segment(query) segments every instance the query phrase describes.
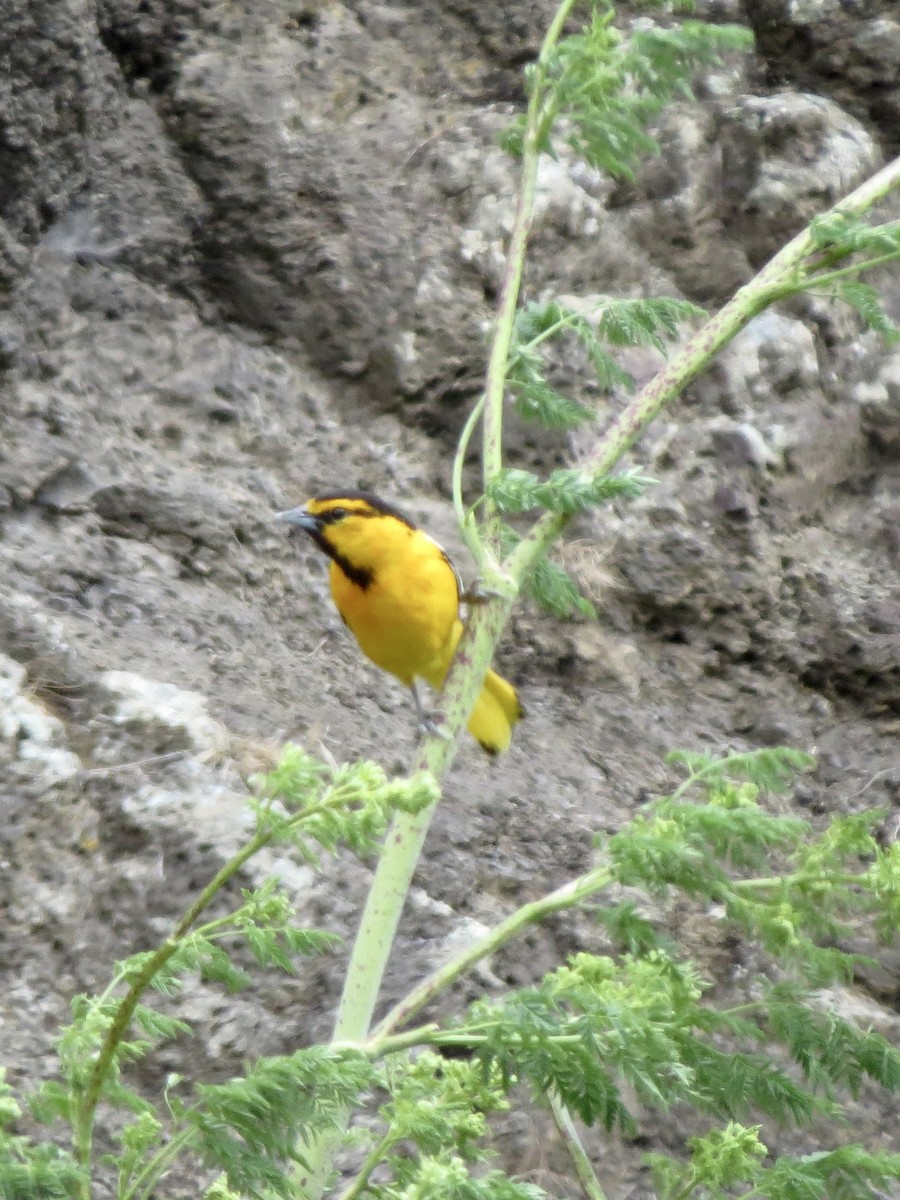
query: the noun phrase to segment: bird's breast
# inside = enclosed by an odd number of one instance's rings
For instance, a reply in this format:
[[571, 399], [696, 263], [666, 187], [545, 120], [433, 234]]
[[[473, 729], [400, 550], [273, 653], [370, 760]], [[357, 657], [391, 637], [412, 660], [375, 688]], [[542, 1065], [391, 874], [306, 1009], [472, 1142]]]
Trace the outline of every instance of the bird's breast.
[[410, 539], [403, 552], [389, 557], [375, 568], [371, 582], [364, 588], [357, 585], [342, 571], [338, 563], [332, 562], [330, 579], [333, 598], [340, 613], [356, 637], [364, 653], [378, 666], [409, 684], [417, 676], [432, 676], [444, 657], [450, 658], [459, 605], [457, 581], [452, 568], [437, 545], [423, 534]]

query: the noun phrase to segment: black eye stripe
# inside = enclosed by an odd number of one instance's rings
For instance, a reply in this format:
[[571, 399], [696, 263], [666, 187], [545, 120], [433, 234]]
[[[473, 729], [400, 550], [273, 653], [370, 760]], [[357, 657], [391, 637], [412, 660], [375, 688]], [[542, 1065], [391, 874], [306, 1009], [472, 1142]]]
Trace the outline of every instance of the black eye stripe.
[[[332, 502], [346, 514], [363, 517], [391, 516], [414, 530], [417, 526], [403, 511], [384, 501], [373, 493], [366, 491], [335, 491], [321, 493], [314, 497], [315, 504], [325, 504]], [[327, 509], [318, 514], [320, 521], [329, 522], [328, 512], [332, 510]], [[361, 504], [362, 508], [348, 507], [356, 503]], [[342, 518], [330, 518], [333, 520]]]
[[348, 517], [372, 518], [383, 516], [381, 512], [369, 509], [363, 509], [336, 507], [325, 511], [317, 515], [319, 522], [324, 525], [334, 524]]

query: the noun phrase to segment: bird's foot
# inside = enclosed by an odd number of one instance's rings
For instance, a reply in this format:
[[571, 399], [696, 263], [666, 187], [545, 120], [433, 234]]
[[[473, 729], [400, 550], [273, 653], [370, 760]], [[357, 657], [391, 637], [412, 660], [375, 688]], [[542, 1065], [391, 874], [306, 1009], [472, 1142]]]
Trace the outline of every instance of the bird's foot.
[[418, 730], [420, 737], [435, 736], [451, 741], [451, 735], [441, 726], [445, 720], [443, 715], [439, 713], [432, 714], [425, 709], [414, 682], [409, 685], [415, 705]]
[[430, 715], [424, 713], [420, 715], [417, 726], [420, 737], [434, 736], [442, 739], [448, 741], [452, 740], [450, 733], [441, 726], [444, 719], [440, 714]]
[[504, 593], [496, 589], [485, 587], [475, 581], [463, 591], [460, 598], [462, 602], [471, 606], [483, 605], [495, 600], [504, 598]]

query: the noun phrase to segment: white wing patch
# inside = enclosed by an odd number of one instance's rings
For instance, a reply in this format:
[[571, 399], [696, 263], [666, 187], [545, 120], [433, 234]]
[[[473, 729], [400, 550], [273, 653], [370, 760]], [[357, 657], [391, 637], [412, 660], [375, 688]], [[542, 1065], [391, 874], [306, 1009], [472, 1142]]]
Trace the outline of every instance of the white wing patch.
[[443, 547], [433, 538], [422, 530], [418, 531], [439, 550], [443, 558], [453, 573], [457, 587], [458, 596], [460, 601], [465, 590], [461, 577], [453, 562]]

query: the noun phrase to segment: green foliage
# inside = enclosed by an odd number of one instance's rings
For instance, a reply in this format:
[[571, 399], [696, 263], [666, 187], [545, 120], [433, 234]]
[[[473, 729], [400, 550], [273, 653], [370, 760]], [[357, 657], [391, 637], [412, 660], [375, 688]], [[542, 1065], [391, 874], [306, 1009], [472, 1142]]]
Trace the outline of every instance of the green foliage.
[[[868, 811], [837, 818], [815, 838], [804, 821], [769, 813], [759, 800], [762, 793], [785, 793], [792, 775], [811, 768], [810, 756], [791, 750], [763, 750], [748, 754], [730, 754], [717, 761], [708, 755], [680, 753], [668, 756], [689, 768], [689, 778], [673, 795], [655, 803], [602, 847], [617, 881], [664, 895], [671, 888], [724, 905], [727, 917], [812, 984], [822, 986], [835, 980], [849, 980], [862, 958], [827, 945], [852, 934], [854, 915], [874, 913], [875, 928], [885, 934], [896, 931], [883, 914], [897, 911], [899, 873], [888, 865], [893, 856], [879, 848], [872, 833], [880, 814]], [[708, 792], [705, 804], [683, 798], [688, 787], [701, 786]], [[751, 871], [769, 871], [761, 880], [746, 877]], [[774, 860], [783, 870], [776, 880], [772, 874]], [[871, 863], [860, 873], [859, 862]]]
[[69, 1154], [52, 1144], [34, 1144], [30, 1139], [10, 1133], [9, 1127], [21, 1118], [22, 1112], [5, 1078], [5, 1069], [0, 1068], [0, 1196], [7, 1200], [68, 1200], [84, 1174]]
[[141, 1113], [133, 1122], [124, 1126], [118, 1134], [119, 1154], [107, 1156], [105, 1160], [116, 1166], [118, 1176], [119, 1194], [127, 1197], [131, 1181], [140, 1174], [143, 1165], [152, 1152], [156, 1151], [165, 1135], [165, 1126], [151, 1111]]
[[681, 966], [657, 952], [641, 960], [626, 957], [619, 963], [582, 953], [545, 978], [540, 986], [516, 992], [498, 1005], [481, 1002], [470, 1013], [471, 1026], [479, 1031], [474, 1052], [510, 1081], [527, 1078], [541, 1095], [552, 1091], [587, 1123], [599, 1122], [607, 1129], [635, 1130], [635, 1122], [622, 1097], [617, 1075], [646, 1103], [664, 1107], [690, 1093], [690, 1074], [682, 1060], [678, 1042], [703, 989], [691, 966]]
[[[99, 997], [79, 996], [72, 1001], [72, 1021], [57, 1041], [62, 1080], [47, 1080], [32, 1097], [30, 1108], [39, 1121], [71, 1121], [82, 1143], [87, 1142], [98, 1102], [136, 1115], [120, 1128], [117, 1164], [120, 1200], [146, 1200], [173, 1154], [193, 1146], [209, 1163], [224, 1169], [224, 1189], [233, 1184], [255, 1195], [254, 1187], [287, 1194], [285, 1167], [302, 1107], [297, 1100], [298, 1088], [310, 1105], [309, 1118], [320, 1128], [356, 1094], [361, 1076], [359, 1062], [348, 1066], [350, 1055], [331, 1056], [322, 1047], [293, 1057], [260, 1063], [244, 1078], [218, 1088], [199, 1089], [197, 1103], [189, 1107], [166, 1092], [167, 1120], [122, 1080], [125, 1069], [163, 1041], [192, 1032], [186, 1023], [143, 1003], [139, 997], [149, 988], [170, 996], [177, 993], [190, 973], [234, 991], [249, 985], [252, 975], [234, 959], [235, 948], [246, 944], [259, 967], [294, 972], [296, 959], [322, 953], [338, 941], [333, 935], [296, 926], [293, 900], [275, 878], [241, 892], [242, 902], [228, 914], [197, 925], [198, 914], [253, 853], [269, 843], [288, 843], [307, 861], [342, 844], [361, 854], [372, 852], [395, 811], [417, 812], [437, 799], [435, 779], [424, 771], [408, 780], [391, 780], [377, 764], [326, 765], [297, 747], [288, 746], [274, 772], [256, 779], [257, 834], [219, 873], [173, 935], [155, 950], [137, 953], [118, 965], [111, 986]], [[29, 1150], [31, 1165], [43, 1163], [41, 1147]], [[310, 1076], [316, 1075], [318, 1090], [309, 1088]], [[254, 1121], [268, 1122], [254, 1132]], [[47, 1149], [47, 1163], [57, 1161]]]
[[[775, 1200], [874, 1196], [896, 1168], [891, 1157], [853, 1148], [795, 1159], [768, 1159], [758, 1126], [737, 1124], [748, 1119], [803, 1125], [815, 1118], [840, 1118], [844, 1097], [858, 1095], [865, 1082], [900, 1093], [900, 1052], [882, 1036], [833, 1013], [816, 987], [852, 972], [854, 957], [831, 945], [863, 917], [876, 921], [900, 903], [898, 858], [874, 843], [874, 813], [841, 815], [813, 836], [807, 823], [768, 809], [765, 800], [812, 766], [809, 756], [784, 749], [752, 753], [673, 755], [689, 777], [672, 795], [656, 800], [600, 845], [595, 888], [625, 887], [718, 911], [717, 921], [738, 925], [771, 955], [748, 1000], [732, 1009], [723, 1005], [665, 927], [665, 908], [640, 912], [634, 900], [591, 901], [615, 948], [610, 955], [579, 953], [532, 985], [493, 999], [481, 998], [456, 1018], [360, 1046], [319, 1046], [258, 1062], [227, 1084], [200, 1084], [186, 1097], [179, 1079], [171, 1078], [162, 1111], [127, 1089], [121, 1077], [129, 1062], [188, 1027], [138, 1002], [130, 1021], [142, 1036], [118, 1043], [102, 1085], [103, 1102], [135, 1113], [118, 1133], [119, 1200], [148, 1200], [178, 1153], [188, 1154], [221, 1174], [206, 1194], [213, 1200], [294, 1198], [297, 1172], [311, 1169], [307, 1155], [324, 1135], [338, 1136], [350, 1111], [368, 1111], [355, 1133], [365, 1158], [346, 1200], [365, 1195], [387, 1200], [439, 1195], [522, 1200], [542, 1194], [489, 1166], [491, 1115], [506, 1110], [519, 1084], [612, 1133], [637, 1134], [645, 1112], [685, 1103], [722, 1124], [691, 1142], [688, 1162], [656, 1156], [652, 1163], [660, 1196], [728, 1197], [744, 1187]], [[276, 882], [243, 892], [239, 907], [184, 936], [157, 977], [146, 973], [154, 961], [141, 954], [121, 964], [109, 993], [75, 999], [73, 1024], [59, 1042], [63, 1081], [45, 1084], [32, 1105], [38, 1117], [73, 1116], [120, 1009], [114, 992], [139, 980], [175, 991], [174, 970], [206, 970], [211, 947], [230, 961], [222, 942], [243, 940], [261, 966], [292, 971], [294, 956], [319, 953], [331, 943], [326, 935], [293, 927], [291, 903]], [[3, 1133], [0, 1180], [16, 1200], [69, 1195], [78, 1171], [69, 1157]], [[312, 773], [298, 760], [322, 803], [347, 777], [337, 769]], [[15, 1120], [20, 1113], [8, 1090], [0, 1092], [0, 1119]], [[359, 811], [357, 781], [342, 794]], [[298, 812], [316, 812], [308, 799], [294, 802]], [[288, 774], [277, 785], [290, 792], [294, 776]], [[571, 892], [587, 899], [591, 888]]]
[[528, 304], [516, 314], [507, 368], [506, 385], [514, 397], [516, 410], [524, 418], [537, 421], [549, 429], [566, 430], [593, 419], [595, 414], [589, 407], [557, 391], [546, 379], [547, 366], [542, 352], [557, 338], [573, 337], [586, 353], [594, 369], [599, 386], [606, 392], [618, 387], [630, 391], [634, 381], [616, 362], [606, 347], [652, 346], [663, 352], [667, 343], [675, 339], [681, 322], [703, 316], [703, 310], [688, 302], [671, 298], [627, 299], [599, 296], [593, 299], [590, 313], [579, 312], [556, 299]]
[[900, 329], [887, 312], [881, 300], [880, 293], [872, 286], [857, 280], [841, 280], [834, 285], [834, 295], [854, 309], [868, 327], [879, 333], [890, 343], [900, 342]]
[[359, 1103], [361, 1093], [375, 1084], [377, 1077], [366, 1056], [352, 1050], [317, 1046], [290, 1055], [259, 1060], [244, 1076], [219, 1085], [199, 1085], [196, 1089], [196, 1104], [178, 1114], [197, 1132], [196, 1143], [205, 1162], [223, 1172], [228, 1185], [246, 1196], [266, 1198], [265, 1194], [292, 1197], [290, 1165], [305, 1162], [301, 1143], [310, 1141], [314, 1133], [339, 1128], [341, 1114]]
[[614, 176], [632, 179], [637, 161], [659, 148], [648, 127], [670, 100], [691, 98], [689, 76], [700, 67], [718, 60], [725, 51], [748, 50], [753, 42], [746, 29], [690, 21], [671, 28], [638, 26], [626, 37], [610, 26], [610, 11], [599, 11], [584, 32], [561, 42], [551, 72], [557, 87], [552, 101], [557, 113], [571, 121], [571, 132], [562, 135], [579, 157]]
[[[551, 386], [545, 376], [545, 365], [539, 352], [531, 347], [516, 345], [511, 349], [506, 380], [507, 387], [514, 397], [516, 412], [525, 419], [535, 421], [552, 430], [568, 430], [594, 418], [594, 411], [578, 401], [564, 395]], [[622, 383], [626, 382], [626, 378], [622, 372]]]
[[675, 751], [666, 756], [668, 762], [684, 765], [689, 773], [688, 779], [678, 790], [677, 795], [699, 781], [708, 786], [722, 784], [727, 780], [752, 783], [759, 791], [783, 795], [792, 786], [798, 773], [814, 769], [815, 760], [812, 755], [790, 748], [782, 747], [769, 750], [763, 749], [745, 753], [735, 752], [717, 756], [704, 752]]
[[592, 602], [583, 596], [565, 569], [549, 559], [543, 559], [525, 579], [523, 586], [524, 593], [552, 615], [564, 619], [576, 614], [595, 620], [597, 616], [596, 610]]
[[500, 1003], [480, 1002], [471, 1009], [469, 1019], [439, 1043], [466, 1045], [487, 1070], [499, 1071], [506, 1086], [527, 1078], [539, 1095], [553, 1094], [584, 1121], [634, 1134], [638, 1126], [623, 1097], [631, 1093], [645, 1106], [666, 1109], [678, 1101], [688, 1101], [699, 1109], [730, 1117], [761, 1111], [778, 1120], [805, 1123], [822, 1105], [765, 1054], [719, 1050], [713, 1041], [724, 1033], [757, 1039], [758, 1027], [703, 1005], [704, 984], [694, 967], [655, 949], [639, 958], [627, 954], [617, 961], [586, 954], [576, 955], [563, 967], [545, 977], [540, 986], [514, 993]]
[[900, 843], [894, 841], [887, 849], [877, 846], [874, 850], [874, 859], [867, 873], [866, 883], [875, 900], [875, 929], [880, 939], [886, 943], [895, 938], [900, 925]]
[[[379, 1111], [379, 1116], [386, 1126], [383, 1143], [395, 1147], [410, 1142], [424, 1156], [440, 1155], [449, 1149], [466, 1162], [480, 1161], [488, 1152], [480, 1143], [488, 1134], [486, 1114], [510, 1108], [498, 1079], [474, 1060], [450, 1059], [427, 1050], [415, 1057], [396, 1056], [388, 1061], [384, 1084], [392, 1097]], [[406, 1145], [403, 1156], [408, 1157], [409, 1151]]]
[[516, 1180], [496, 1170], [473, 1178], [465, 1161], [454, 1154], [441, 1154], [398, 1165], [400, 1172], [395, 1182], [369, 1187], [370, 1194], [380, 1200], [548, 1200], [547, 1193], [535, 1185]]
[[811, 223], [809, 232], [816, 250], [787, 289], [787, 294], [803, 290], [822, 292], [844, 302], [856, 311], [866, 325], [882, 335], [888, 343], [895, 344], [900, 338], [900, 330], [886, 310], [876, 288], [859, 280], [858, 276], [862, 271], [900, 258], [900, 221], [872, 225], [859, 214], [837, 210], [820, 216]]
[[626, 472], [620, 475], [593, 478], [576, 469], [555, 469], [545, 482], [531, 472], [512, 468], [503, 470], [491, 483], [486, 492], [501, 512], [518, 513], [541, 507], [568, 516], [572, 516], [621, 497], [630, 498], [640, 495], [652, 481], [636, 472]]
[[84, 1176], [69, 1154], [48, 1143], [36, 1145], [25, 1138], [16, 1137], [0, 1132], [0, 1195], [6, 1200], [70, 1200]]
[[785, 1155], [777, 1158], [771, 1166], [764, 1165], [769, 1150], [758, 1136], [760, 1126], [749, 1128], [731, 1122], [724, 1130], [715, 1130], [704, 1136], [690, 1139], [691, 1161], [685, 1163], [660, 1155], [648, 1156], [660, 1200], [725, 1200], [729, 1197], [758, 1196], [770, 1200], [882, 1200], [886, 1193], [882, 1189], [900, 1178], [900, 1154], [883, 1153], [873, 1154], [856, 1145], [797, 1157]]
[[[560, 619], [565, 619], [577, 614], [595, 620], [597, 613], [592, 603], [581, 594], [577, 586], [566, 571], [550, 558], [542, 558], [522, 582], [522, 592], [550, 614]], [[501, 543], [504, 553], [510, 553], [520, 540], [519, 536], [511, 527], [503, 525], [501, 529]]]
[[[670, 100], [691, 97], [689, 77], [701, 67], [719, 60], [724, 52], [749, 50], [753, 40], [745, 28], [688, 21], [669, 28], [640, 21], [626, 35], [613, 25], [615, 13], [611, 2], [597, 2], [585, 30], [560, 41], [544, 64], [525, 73], [530, 92], [539, 87], [541, 117], [537, 132], [539, 149], [553, 154], [554, 139], [562, 139], [586, 162], [618, 178], [633, 178], [636, 162], [659, 148], [648, 127]], [[521, 153], [527, 126], [524, 118], [514, 121], [502, 139], [510, 153]]]
[[231, 1189], [228, 1185], [227, 1178], [223, 1175], [217, 1178], [204, 1194], [204, 1200], [245, 1200], [238, 1192]]
[[687, 301], [664, 297], [660, 298], [618, 299], [611, 297], [602, 297], [596, 308], [596, 328], [598, 337], [614, 346], [650, 346], [664, 353], [668, 342], [676, 340], [682, 322], [705, 318], [707, 314], [703, 309]]
[[288, 744], [285, 748], [280, 762], [274, 771], [258, 778], [257, 830], [266, 840], [293, 846], [309, 862], [317, 862], [320, 849], [332, 853], [341, 843], [362, 857], [376, 851], [395, 811], [417, 812], [436, 802], [439, 792], [433, 777], [423, 771], [406, 780], [390, 779], [378, 763], [363, 762], [326, 767], [297, 746]]
[[814, 219], [809, 228], [811, 238], [828, 262], [832, 263], [853, 254], [863, 254], [872, 258], [880, 258], [885, 255], [900, 255], [900, 220], [872, 226], [861, 214], [838, 210], [826, 213]]
[[653, 952], [659, 952], [671, 956], [675, 954], [675, 943], [668, 935], [661, 931], [646, 917], [639, 913], [635, 901], [624, 901], [609, 907], [598, 908], [595, 913], [596, 918], [604, 927], [612, 942], [624, 952], [634, 956], [641, 956]]
[[864, 1031], [833, 1013], [821, 1011], [799, 999], [792, 988], [778, 987], [773, 990], [766, 1017], [767, 1028], [787, 1049], [813, 1088], [830, 1095], [842, 1088], [857, 1098], [864, 1079], [871, 1079], [889, 1092], [900, 1092], [900, 1051], [875, 1031]]
[[565, 430], [594, 418], [594, 412], [583, 404], [556, 391], [546, 380], [546, 366], [540, 348], [552, 339], [567, 335], [573, 336], [586, 352], [596, 373], [601, 388], [608, 391], [618, 386], [629, 391], [633, 382], [629, 374], [619, 367], [603, 345], [591, 321], [584, 315], [556, 300], [528, 304], [516, 314], [512, 342], [508, 359], [506, 383], [513, 395], [518, 413], [526, 419], [536, 420], [547, 428]]

